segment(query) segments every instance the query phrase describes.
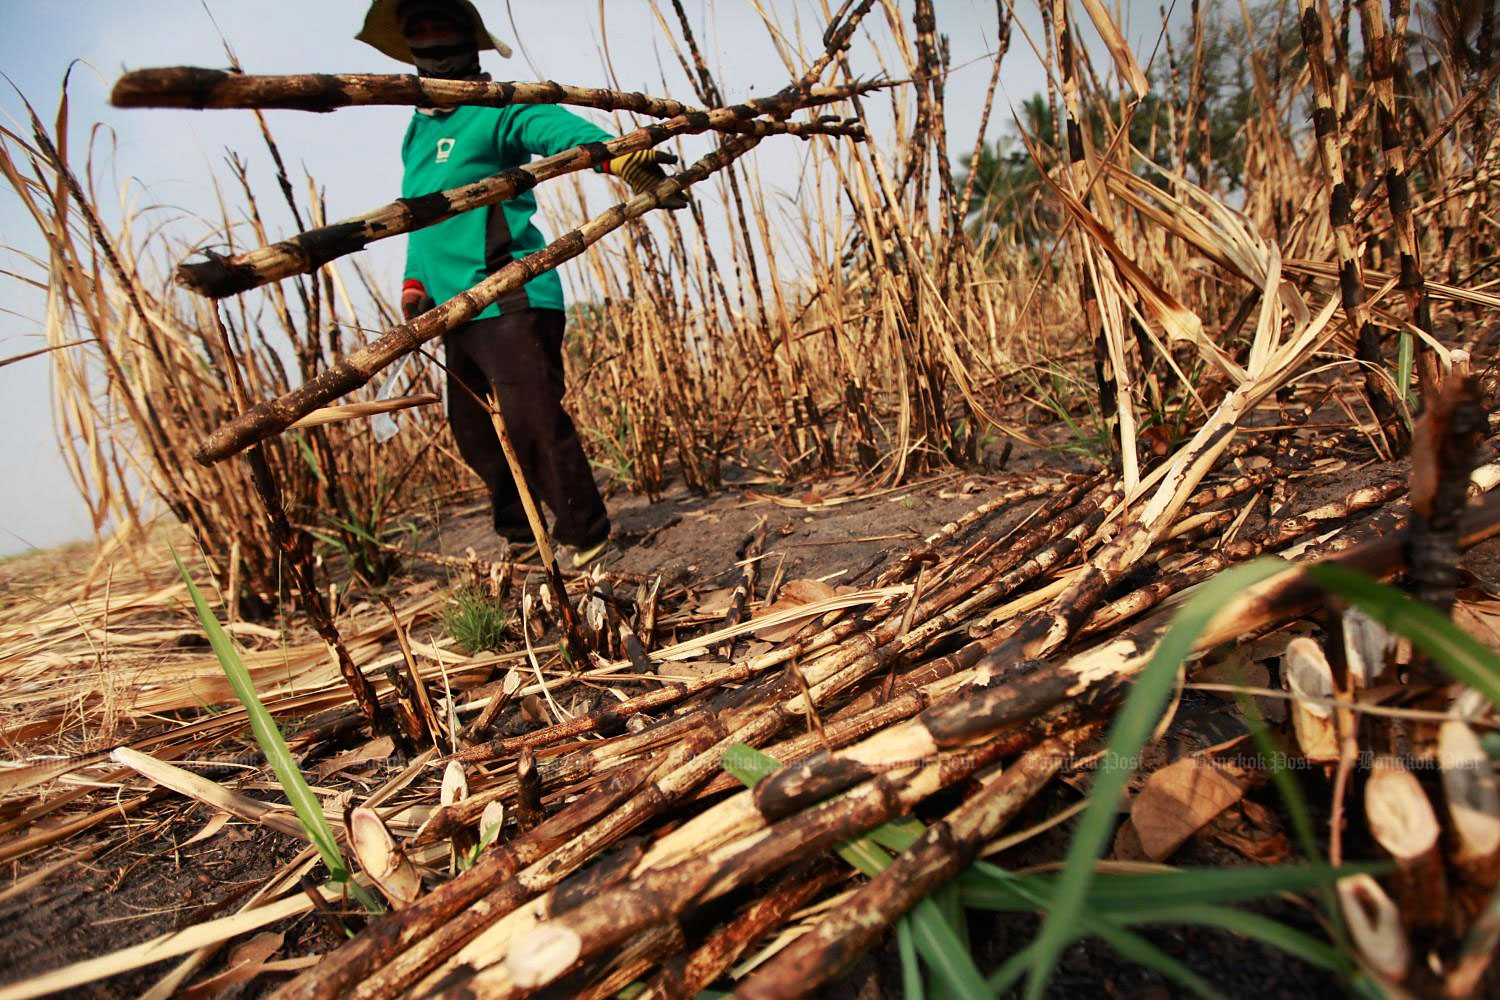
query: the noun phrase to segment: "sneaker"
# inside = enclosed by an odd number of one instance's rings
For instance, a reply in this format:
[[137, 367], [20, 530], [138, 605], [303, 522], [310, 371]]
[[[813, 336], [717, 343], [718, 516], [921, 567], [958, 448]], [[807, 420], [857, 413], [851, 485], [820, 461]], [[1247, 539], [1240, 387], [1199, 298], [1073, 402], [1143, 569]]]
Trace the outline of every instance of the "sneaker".
[[516, 563], [526, 562], [536, 558], [539, 551], [537, 546], [533, 540], [526, 541], [502, 539], [501, 545], [502, 559], [507, 558]]
[[560, 565], [565, 567], [570, 566], [575, 571], [584, 569], [596, 563], [603, 565], [612, 559], [616, 552], [608, 537], [592, 545], [576, 547], [572, 546], [562, 546], [558, 552], [558, 560]]

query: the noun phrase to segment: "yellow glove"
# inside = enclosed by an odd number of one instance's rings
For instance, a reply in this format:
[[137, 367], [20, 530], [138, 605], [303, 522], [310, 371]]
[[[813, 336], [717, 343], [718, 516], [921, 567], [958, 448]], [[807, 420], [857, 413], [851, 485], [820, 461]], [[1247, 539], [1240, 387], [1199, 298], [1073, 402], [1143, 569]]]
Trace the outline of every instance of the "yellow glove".
[[[617, 156], [603, 165], [603, 171], [622, 178], [636, 194], [648, 192], [658, 183], [668, 177], [659, 164], [677, 162], [677, 156], [651, 148]], [[662, 207], [675, 210], [686, 207], [688, 203], [684, 193], [678, 192], [663, 201]]]

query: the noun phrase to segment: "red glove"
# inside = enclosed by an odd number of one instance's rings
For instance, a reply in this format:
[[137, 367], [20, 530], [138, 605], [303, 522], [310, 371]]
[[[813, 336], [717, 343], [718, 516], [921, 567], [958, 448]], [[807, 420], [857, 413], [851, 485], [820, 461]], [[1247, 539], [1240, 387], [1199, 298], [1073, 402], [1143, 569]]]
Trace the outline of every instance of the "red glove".
[[408, 279], [403, 283], [401, 298], [401, 309], [404, 320], [409, 322], [435, 305], [421, 281], [414, 279]]

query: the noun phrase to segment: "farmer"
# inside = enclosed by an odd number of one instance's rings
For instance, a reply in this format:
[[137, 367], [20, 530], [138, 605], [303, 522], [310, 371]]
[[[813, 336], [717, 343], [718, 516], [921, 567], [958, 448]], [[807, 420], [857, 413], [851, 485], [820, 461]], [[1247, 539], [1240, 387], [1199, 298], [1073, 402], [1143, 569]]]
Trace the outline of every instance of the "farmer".
[[[447, 414], [460, 453], [489, 489], [496, 533], [523, 548], [532, 537], [518, 491], [486, 407], [475, 401], [494, 393], [532, 493], [550, 509], [562, 561], [580, 569], [606, 553], [611, 525], [571, 418], [563, 408], [564, 378], [562, 352], [565, 318], [561, 281], [549, 270], [481, 311], [474, 320], [443, 336], [448, 369]], [[403, 141], [403, 198], [449, 189], [515, 168], [531, 159], [614, 137], [583, 119], [553, 104], [415, 110]], [[528, 191], [501, 203], [473, 210], [409, 235], [401, 305], [407, 321], [472, 286], [506, 264], [543, 248], [548, 242], [534, 224], [536, 197]], [[358, 38], [397, 60], [415, 65], [421, 77], [488, 80], [479, 67], [479, 50], [494, 49], [508, 59], [510, 48], [490, 34], [471, 0], [374, 0]], [[676, 161], [671, 155], [645, 150], [614, 158], [602, 167], [640, 192], [666, 177], [658, 163]], [[687, 204], [679, 196], [669, 208]]]

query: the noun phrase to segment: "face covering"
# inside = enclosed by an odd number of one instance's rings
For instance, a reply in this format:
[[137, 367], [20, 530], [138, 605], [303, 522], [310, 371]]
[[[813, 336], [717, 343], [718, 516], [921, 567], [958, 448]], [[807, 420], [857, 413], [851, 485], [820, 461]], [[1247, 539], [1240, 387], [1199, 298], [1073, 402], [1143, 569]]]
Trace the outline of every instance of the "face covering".
[[440, 0], [414, 0], [399, 6], [397, 14], [420, 76], [444, 79], [467, 79], [481, 76], [474, 26], [464, 11]]

